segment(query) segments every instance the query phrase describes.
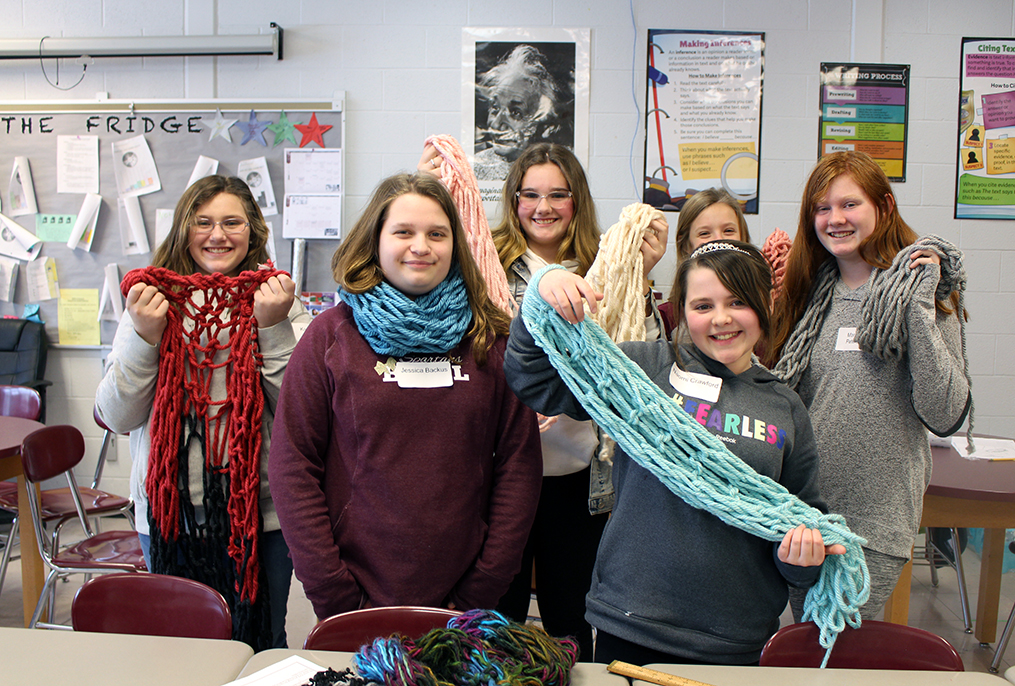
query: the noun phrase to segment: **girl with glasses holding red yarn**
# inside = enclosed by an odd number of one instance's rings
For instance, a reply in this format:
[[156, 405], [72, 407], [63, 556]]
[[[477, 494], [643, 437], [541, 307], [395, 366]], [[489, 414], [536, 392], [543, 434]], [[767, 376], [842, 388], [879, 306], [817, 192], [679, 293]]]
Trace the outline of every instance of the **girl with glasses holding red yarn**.
[[284, 370], [296, 342], [295, 328], [311, 320], [295, 293], [296, 285], [287, 274], [267, 268], [269, 230], [247, 185], [241, 179], [210, 175], [190, 185], [177, 204], [169, 237], [157, 248], [151, 267], [127, 273], [123, 286], [127, 310], [119, 325], [95, 400], [103, 422], [117, 433], [130, 433], [132, 464], [130, 485], [137, 512], [136, 525], [150, 571], [193, 578], [217, 589], [225, 597], [233, 614], [235, 639], [246, 641], [254, 648], [286, 647], [285, 620], [292, 566], [268, 487], [267, 462], [271, 424]]

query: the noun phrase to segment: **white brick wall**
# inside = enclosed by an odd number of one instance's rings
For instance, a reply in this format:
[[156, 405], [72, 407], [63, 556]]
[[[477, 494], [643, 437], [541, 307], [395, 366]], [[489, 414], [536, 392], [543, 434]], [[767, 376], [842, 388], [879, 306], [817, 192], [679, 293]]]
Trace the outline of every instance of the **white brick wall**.
[[[346, 223], [354, 221], [372, 187], [384, 175], [415, 166], [426, 134], [460, 132], [461, 26], [591, 27], [592, 62], [589, 173], [603, 228], [610, 226], [623, 206], [637, 199], [631, 178], [630, 141], [637, 134], [633, 167], [640, 177], [642, 145], [632, 92], [644, 98], [643, 58], [647, 28], [764, 30], [767, 38], [760, 213], [748, 219], [758, 244], [777, 226], [795, 235], [800, 191], [816, 155], [817, 71], [821, 61], [877, 61], [912, 64], [909, 158], [906, 183], [895, 186], [903, 215], [919, 233], [936, 233], [954, 241], [967, 253], [971, 276], [968, 302], [978, 430], [1015, 437], [1015, 305], [1015, 223], [952, 219], [954, 140], [961, 35], [1013, 35], [1015, 0], [979, 0], [965, 12], [948, 0], [730, 0], [703, 3], [681, 0], [591, 0], [523, 0], [512, 2], [481, 0], [387, 0], [373, 4], [350, 0], [303, 0], [283, 4], [272, 0], [33, 0], [0, 0], [5, 35], [12, 37], [242, 33], [266, 31], [271, 20], [285, 27], [285, 59], [280, 62], [265, 58], [165, 58], [138, 60], [96, 60], [82, 86], [67, 94], [47, 86], [34, 62], [0, 62], [0, 91], [5, 99], [89, 98], [101, 90], [116, 98], [255, 97], [329, 97], [336, 90], [347, 91], [348, 138]], [[97, 451], [99, 434], [91, 420], [92, 394], [101, 369], [100, 353], [56, 349], [51, 356], [49, 413], [52, 421], [72, 421], [83, 428]], [[111, 488], [128, 475], [126, 441], [120, 440], [120, 461], [110, 465], [106, 479]], [[674, 260], [665, 259], [654, 277], [668, 291]], [[60, 78], [71, 78], [66, 64]]]

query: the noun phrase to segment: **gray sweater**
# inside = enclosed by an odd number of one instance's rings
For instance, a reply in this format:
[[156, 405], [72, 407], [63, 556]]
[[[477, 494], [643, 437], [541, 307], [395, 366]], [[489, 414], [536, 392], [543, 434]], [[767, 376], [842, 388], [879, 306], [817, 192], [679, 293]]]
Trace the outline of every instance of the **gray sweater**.
[[856, 327], [861, 320], [860, 306], [870, 282], [852, 291], [840, 280], [836, 284], [832, 302], [797, 390], [810, 412], [821, 457], [820, 489], [831, 511], [844, 515], [851, 530], [867, 539], [870, 550], [908, 559], [920, 523], [924, 491], [930, 480], [932, 463], [927, 428], [939, 435], [953, 434], [964, 420], [971, 392], [964, 376], [958, 318], [935, 311], [934, 296], [940, 270], [937, 265], [925, 265], [922, 269], [933, 270], [935, 278], [922, 279], [911, 300], [906, 317], [909, 333], [908, 350], [900, 360], [887, 361], [860, 351], [835, 350], [839, 329]]
[[[129, 314], [125, 312], [119, 324], [106, 365], [106, 372], [97, 389], [96, 406], [104, 423], [117, 433], [130, 433], [130, 450], [132, 462], [130, 481], [130, 492], [136, 504], [136, 528], [139, 533], [149, 535], [148, 501], [145, 485], [150, 445], [150, 423], [158, 377], [159, 347], [148, 344], [135, 331]], [[307, 325], [311, 319], [300, 300], [295, 298], [287, 319], [273, 326], [258, 330], [258, 344], [263, 363], [261, 374], [265, 402], [262, 418], [262, 434], [260, 500], [259, 505], [266, 532], [280, 529], [268, 486], [267, 462], [270, 443], [270, 431], [285, 367], [296, 344], [293, 324]], [[189, 472], [191, 500], [201, 512], [203, 461], [200, 444], [196, 440], [191, 447]], [[226, 398], [225, 374], [217, 373], [212, 376], [210, 392], [213, 401]], [[225, 361], [228, 352], [221, 350], [215, 362]]]
[[[636, 644], [694, 660], [734, 664], [755, 663], [766, 640], [779, 628], [779, 617], [787, 602], [787, 583], [808, 588], [817, 578], [820, 567], [800, 568], [776, 561], [777, 545], [727, 525], [708, 512], [690, 507], [618, 447], [614, 459], [615, 508], [602, 538], [587, 603], [586, 619], [595, 627]], [[674, 348], [666, 341], [621, 344], [621, 349], [665, 392], [727, 444], [730, 450], [759, 473], [774, 479], [809, 504], [826, 511], [817, 491], [817, 452], [807, 413], [798, 396], [763, 368], [755, 365], [738, 376], [690, 346], [680, 348], [685, 370], [723, 379], [718, 400], [714, 403], [679, 395], [670, 383], [670, 371], [676, 359]], [[518, 318], [513, 323], [505, 364], [508, 383], [526, 404], [544, 414], [566, 413], [580, 420], [588, 417]]]

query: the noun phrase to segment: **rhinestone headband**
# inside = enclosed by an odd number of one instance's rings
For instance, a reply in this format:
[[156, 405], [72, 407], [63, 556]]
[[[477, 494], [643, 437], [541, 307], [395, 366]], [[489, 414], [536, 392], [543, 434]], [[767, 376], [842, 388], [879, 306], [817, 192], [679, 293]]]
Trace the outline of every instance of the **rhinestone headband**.
[[689, 258], [690, 260], [702, 255], [722, 250], [730, 250], [749, 255], [750, 253], [731, 244], [725, 242], [718, 241], [706, 243], [700, 246], [692, 252]]

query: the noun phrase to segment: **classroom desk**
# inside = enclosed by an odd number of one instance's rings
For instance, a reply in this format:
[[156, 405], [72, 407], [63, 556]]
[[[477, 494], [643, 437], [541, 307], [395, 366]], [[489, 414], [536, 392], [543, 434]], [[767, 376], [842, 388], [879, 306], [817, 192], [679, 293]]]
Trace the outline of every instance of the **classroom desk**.
[[[292, 655], [298, 655], [319, 665], [340, 671], [351, 666], [351, 660], [354, 653], [310, 650], [282, 649], [273, 649], [260, 652], [250, 658], [236, 678], [247, 676], [278, 662]], [[578, 663], [572, 671], [570, 686], [627, 686], [628, 682], [624, 677], [608, 673], [604, 664]]]
[[0, 680], [6, 684], [68, 683], [77, 686], [169, 686], [219, 686], [234, 679], [254, 652], [248, 645], [235, 641], [13, 628], [0, 628]]
[[[994, 462], [964, 459], [952, 448], [933, 447], [933, 477], [925, 494], [921, 527], [979, 527], [984, 529], [984, 534], [974, 634], [981, 643], [992, 643], [996, 638], [1006, 528], [1015, 528], [1015, 462]], [[885, 606], [885, 620], [908, 625], [909, 597], [912, 571], [910, 561], [904, 569], [895, 590]]]
[[21, 557], [23, 609], [25, 626], [29, 625], [44, 583], [45, 572], [44, 563], [39, 555], [33, 523], [27, 509], [27, 484], [23, 475], [20, 454], [21, 443], [26, 436], [45, 426], [41, 422], [17, 417], [0, 416], [0, 481], [17, 477], [19, 503], [24, 503], [26, 510], [18, 519]]
[[[928, 671], [830, 669], [741, 666], [652, 664], [647, 667], [673, 675], [717, 686], [854, 686], [859, 683], [868, 686], [936, 686], [950, 684], [957, 686], [1008, 686], [1008, 682], [1001, 678], [984, 672], [952, 672]], [[634, 679], [633, 686], [650, 686], [649, 682]]]

